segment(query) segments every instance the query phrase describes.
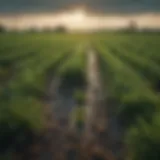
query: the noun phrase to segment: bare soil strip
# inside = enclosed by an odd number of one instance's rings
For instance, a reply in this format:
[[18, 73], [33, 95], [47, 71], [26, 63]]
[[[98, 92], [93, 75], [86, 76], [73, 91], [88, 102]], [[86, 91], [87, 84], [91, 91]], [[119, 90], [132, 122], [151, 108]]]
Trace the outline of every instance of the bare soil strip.
[[90, 137], [94, 136], [93, 128], [100, 129], [100, 128], [103, 129], [106, 127], [106, 121], [107, 121], [105, 112], [104, 101], [104, 97], [102, 85], [100, 72], [99, 69], [99, 64], [96, 52], [92, 49], [89, 49], [88, 52], [88, 56], [87, 75], [87, 80], [88, 84], [87, 89], [87, 93], [86, 112], [86, 134]]

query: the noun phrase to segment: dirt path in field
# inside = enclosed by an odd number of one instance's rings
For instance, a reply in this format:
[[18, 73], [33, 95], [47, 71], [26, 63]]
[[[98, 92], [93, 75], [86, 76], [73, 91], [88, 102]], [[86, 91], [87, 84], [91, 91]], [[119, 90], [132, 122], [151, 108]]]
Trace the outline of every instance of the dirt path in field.
[[87, 75], [87, 85], [88, 83], [87, 90], [87, 94], [86, 111], [87, 115], [86, 126], [86, 131], [89, 137], [90, 136], [94, 136], [92, 130], [92, 126], [101, 127], [105, 127], [106, 125], [106, 117], [104, 109], [104, 97], [102, 85], [100, 72], [99, 68], [99, 64], [98, 57], [96, 53], [93, 49], [89, 49], [88, 52], [88, 56]]
[[[101, 144], [99, 145], [103, 145], [108, 151], [108, 149], [113, 151], [111, 152], [119, 159], [124, 159], [125, 153], [126, 152], [125, 145], [124, 140], [123, 142], [124, 136], [124, 129], [122, 125], [121, 126], [120, 121], [116, 114], [117, 108], [116, 102], [108, 97], [105, 97], [104, 90], [106, 88], [103, 88], [104, 85], [101, 78], [100, 61], [98, 57], [98, 54], [92, 49], [90, 49], [88, 53], [88, 78], [88, 93], [87, 91], [88, 97], [87, 105], [88, 107], [87, 111], [88, 113], [88, 126], [93, 126], [95, 123], [98, 127], [99, 130], [104, 129], [106, 130], [104, 138], [102, 134], [99, 140]], [[91, 127], [90, 130], [91, 134], [93, 134], [91, 131]]]
[[[101, 77], [100, 62], [98, 53], [96, 53], [94, 49], [89, 49], [88, 52], [87, 76], [87, 94], [86, 111], [87, 115], [86, 124], [86, 134], [87, 134], [89, 138], [95, 138], [99, 145], [105, 148], [110, 160], [115, 158], [115, 156], [121, 158], [125, 155], [123, 155], [124, 150], [123, 137], [121, 125], [119, 123], [118, 119], [115, 114], [116, 107], [115, 106], [110, 104], [108, 97], [105, 96], [104, 92], [103, 83]], [[99, 132], [98, 133], [93, 131], [92, 127], [97, 128], [95, 129]]]

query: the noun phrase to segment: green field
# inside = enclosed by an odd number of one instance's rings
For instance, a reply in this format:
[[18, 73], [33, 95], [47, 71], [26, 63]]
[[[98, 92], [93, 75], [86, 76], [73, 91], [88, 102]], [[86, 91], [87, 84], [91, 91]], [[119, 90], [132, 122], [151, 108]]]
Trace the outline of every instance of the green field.
[[[147, 123], [156, 123], [155, 126], [160, 126], [160, 121], [154, 119], [156, 112], [159, 113], [160, 71], [160, 34], [134, 33], [120, 33], [88, 34], [84, 35], [72, 34], [46, 34], [32, 33], [17, 34], [7, 33], [0, 35], [0, 92], [1, 96], [0, 115], [0, 128], [5, 131], [0, 136], [0, 140], [3, 140], [6, 144], [5, 134], [14, 134], [21, 128], [38, 133], [43, 127], [43, 98], [45, 95], [47, 83], [50, 75], [61, 78], [72, 84], [75, 81], [81, 81], [85, 82], [87, 58], [87, 52], [88, 48], [93, 48], [97, 53], [100, 66], [100, 70], [104, 88], [107, 96], [115, 101], [118, 107], [116, 115], [117, 114], [125, 125], [130, 126], [137, 123], [139, 119], [143, 119]], [[156, 135], [148, 137], [152, 137], [155, 145], [160, 145], [160, 136]], [[132, 137], [137, 137], [138, 133], [134, 130], [135, 134], [131, 133]], [[157, 135], [160, 131], [155, 127], [155, 131]], [[152, 134], [153, 129], [151, 128], [147, 133]], [[155, 158], [154, 160], [159, 160]]]

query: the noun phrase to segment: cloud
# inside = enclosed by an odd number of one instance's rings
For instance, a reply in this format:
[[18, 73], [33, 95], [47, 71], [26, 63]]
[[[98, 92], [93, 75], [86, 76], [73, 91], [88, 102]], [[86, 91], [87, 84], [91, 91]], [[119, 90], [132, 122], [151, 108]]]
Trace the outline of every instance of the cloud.
[[132, 12], [155, 11], [160, 11], [160, 1], [158, 0], [0, 0], [0, 13], [4, 13], [19, 12], [49, 12], [54, 11], [61, 8], [74, 4], [85, 4], [92, 8], [97, 9], [108, 12]]

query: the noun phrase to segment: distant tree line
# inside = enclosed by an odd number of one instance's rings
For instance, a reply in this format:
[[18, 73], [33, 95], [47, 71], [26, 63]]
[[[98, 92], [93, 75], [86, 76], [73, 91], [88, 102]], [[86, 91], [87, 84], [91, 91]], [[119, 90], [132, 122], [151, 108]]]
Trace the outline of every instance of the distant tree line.
[[41, 30], [39, 30], [35, 27], [30, 28], [26, 31], [28, 32], [33, 33], [39, 32], [43, 32], [48, 33], [48, 32], [61, 33], [67, 33], [67, 28], [64, 26], [61, 25], [53, 28], [49, 27], [45, 27]]
[[[132, 20], [130, 21], [129, 21], [127, 26], [123, 28], [118, 28], [115, 30], [116, 29], [111, 30], [113, 29], [105, 29], [94, 31], [97, 32], [113, 32], [130, 33], [140, 32], [153, 33], [160, 33], [160, 28], [154, 29], [150, 28], [146, 28], [146, 27], [140, 29], [138, 26], [137, 22]], [[57, 33], [67, 33], [68, 31], [68, 29], [63, 25], [58, 25], [60, 26], [52, 27], [45, 27], [41, 30], [40, 30], [36, 27], [33, 26], [33, 27], [27, 29], [27, 30], [21, 31], [15, 30], [11, 30], [14, 32], [22, 32], [33, 33], [42, 32], [46, 33], [50, 32]], [[7, 30], [5, 26], [1, 24], [0, 25], [0, 33], [4, 33], [8, 31]]]
[[0, 24], [0, 33], [2, 33], [6, 32], [6, 30], [5, 26], [4, 26]]
[[[62, 25], [60, 25], [58, 26], [53, 28], [45, 27], [41, 30], [40, 30], [36, 27], [32, 27], [27, 29], [27, 30], [24, 31], [26, 32], [32, 33], [43, 32], [47, 32], [62, 33], [67, 33], [68, 31], [66, 27]], [[4, 25], [0, 24], [0, 33], [3, 33], [7, 31], [6, 27]], [[13, 30], [11, 31], [16, 32], [21, 32], [23, 31]]]

